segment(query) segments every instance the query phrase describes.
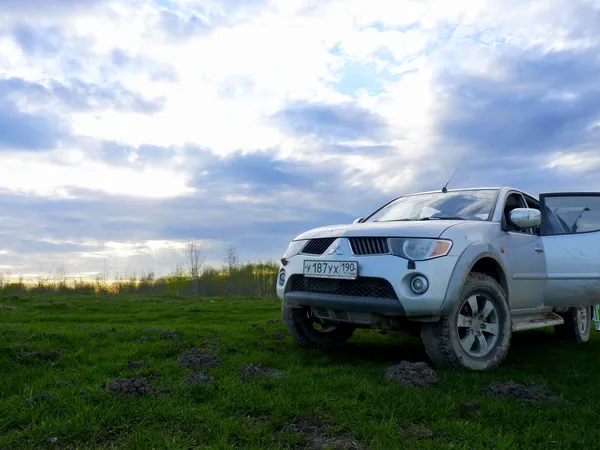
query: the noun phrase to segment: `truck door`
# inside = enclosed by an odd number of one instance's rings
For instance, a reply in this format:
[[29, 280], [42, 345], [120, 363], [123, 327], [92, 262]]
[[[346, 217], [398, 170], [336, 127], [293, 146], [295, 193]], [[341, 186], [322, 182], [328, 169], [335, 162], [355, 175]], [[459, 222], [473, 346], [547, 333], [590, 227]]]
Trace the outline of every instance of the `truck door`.
[[546, 193], [540, 195], [540, 207], [542, 214], [542, 220], [540, 231], [546, 261], [547, 279], [544, 294], [544, 304], [550, 306], [574, 306], [600, 304], [600, 193]]

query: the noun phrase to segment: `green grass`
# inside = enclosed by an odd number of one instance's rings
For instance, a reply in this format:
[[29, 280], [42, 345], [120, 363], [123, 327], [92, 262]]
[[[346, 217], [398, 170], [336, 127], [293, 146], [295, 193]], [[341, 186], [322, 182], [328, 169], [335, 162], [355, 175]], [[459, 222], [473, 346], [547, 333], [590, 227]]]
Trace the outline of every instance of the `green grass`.
[[[308, 443], [301, 426], [288, 427], [296, 416], [308, 416], [316, 425], [335, 421], [334, 425], [323, 425], [316, 431], [324, 437], [345, 437], [364, 448], [597, 448], [600, 393], [600, 336], [595, 333], [587, 344], [562, 343], [551, 330], [515, 333], [509, 357], [500, 368], [487, 374], [438, 370], [439, 384], [425, 388], [410, 388], [384, 381], [384, 369], [403, 360], [427, 361], [419, 340], [393, 334], [384, 335], [360, 329], [346, 347], [333, 351], [300, 348], [287, 334], [279, 341], [272, 334], [285, 331], [283, 324], [266, 322], [280, 317], [280, 303], [277, 299], [227, 298], [185, 298], [133, 295], [101, 296], [61, 296], [0, 297], [0, 407], [0, 448], [99, 448], [112, 446], [130, 448], [290, 448]], [[570, 402], [519, 405], [518, 401], [487, 396], [483, 391], [492, 380], [545, 384]], [[190, 373], [177, 362], [178, 355], [195, 347], [211, 349], [224, 363], [208, 371], [213, 384], [188, 388], [183, 383]], [[103, 382], [126, 377], [148, 377], [159, 374], [163, 376], [153, 382], [156, 386], [169, 388], [171, 392], [131, 398], [118, 397], [100, 388]], [[285, 371], [283, 378], [240, 380], [240, 367], [246, 364], [260, 364]], [[46, 393], [54, 395], [27, 406], [24, 398]], [[479, 409], [461, 415], [461, 404], [477, 402]], [[147, 366], [129, 370], [128, 361], [144, 360]], [[428, 433], [408, 433], [401, 431], [419, 425]], [[174, 331], [180, 338], [173, 338], [150, 328]], [[145, 342], [137, 342], [143, 335], [149, 336]]]

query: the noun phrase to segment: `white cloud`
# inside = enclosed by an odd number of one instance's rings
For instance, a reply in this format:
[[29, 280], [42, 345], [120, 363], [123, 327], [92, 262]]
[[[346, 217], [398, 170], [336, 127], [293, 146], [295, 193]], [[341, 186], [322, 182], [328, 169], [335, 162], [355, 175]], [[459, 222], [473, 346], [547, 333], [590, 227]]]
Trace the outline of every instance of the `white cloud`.
[[[68, 105], [38, 104], [24, 96], [17, 101], [20, 110], [57, 113], [77, 139], [62, 141], [56, 150], [34, 153], [19, 152], [17, 148], [3, 149], [0, 167], [0, 191], [77, 201], [81, 190], [145, 200], [169, 200], [153, 217], [167, 223], [160, 232], [189, 235], [198, 227], [218, 229], [254, 207], [260, 216], [252, 222], [265, 227], [282, 217], [282, 205], [286, 206], [286, 220], [307, 223], [320, 213], [349, 213], [378, 206], [360, 204], [366, 198], [395, 195], [449, 178], [459, 160], [478, 160], [479, 148], [447, 141], [440, 129], [441, 119], [469, 117], [474, 111], [456, 110], [448, 100], [452, 95], [473, 96], [469, 89], [456, 93], [452, 84], [443, 85], [442, 73], [500, 83], [515, 75], [505, 59], [519, 59], [524, 51], [534, 49], [538, 55], [597, 44], [599, 37], [578, 25], [585, 2], [574, 4], [565, 0], [537, 3], [474, 1], [304, 0], [277, 0], [245, 3], [222, 0], [184, 0], [169, 2], [184, 21], [194, 12], [202, 16], [201, 23], [214, 25], [182, 39], [170, 35], [161, 26], [162, 7], [156, 1], [108, 1], [90, 10], [78, 9], [76, 14], [24, 14], [18, 19], [40, 33], [56, 25], [65, 39], [54, 54], [32, 53], [21, 48], [8, 32], [17, 22], [14, 15], [6, 15], [0, 23], [6, 33], [0, 35], [0, 78], [15, 77], [44, 84], [54, 79], [68, 86], [74, 77], [103, 88], [116, 82], [144, 99], [165, 98], [164, 108], [151, 114], [110, 108], [72, 111]], [[192, 146], [221, 155], [265, 151], [303, 169], [314, 182], [310, 188], [280, 186], [271, 192], [253, 192], [252, 180], [240, 179], [202, 187], [198, 170], [211, 174], [194, 154], [175, 151], [173, 156], [140, 161], [135, 148], [147, 144], [167, 147]], [[386, 136], [354, 139], [308, 136], [283, 129], [271, 116], [295, 101], [308, 103], [351, 104], [376, 114], [388, 126]], [[108, 256], [139, 265], [145, 256], [154, 263], [160, 254], [172, 263], [185, 239], [143, 240], [132, 231], [132, 240], [109, 242], [87, 240], [91, 249], [83, 254], [85, 260]], [[546, 154], [547, 168], [580, 174], [600, 165], [595, 148], [585, 152], [560, 143], [561, 153]], [[171, 220], [168, 207], [197, 194], [199, 220], [182, 217], [181, 229]], [[99, 157], [99, 141], [112, 141], [131, 146], [128, 157], [108, 162]], [[547, 101], [561, 99], [574, 105], [583, 101], [577, 86], [567, 84], [548, 91]], [[116, 49], [136, 63], [117, 66], [110, 61]], [[227, 237], [206, 240], [208, 248], [217, 254]], [[532, 85], [515, 83], [515, 96], [526, 95]], [[174, 70], [176, 78], [153, 76], [161, 68]], [[301, 205], [306, 209], [291, 215], [291, 205]], [[343, 87], [345, 78], [352, 78], [353, 88]], [[234, 235], [251, 231], [241, 224]], [[322, 114], [315, 121], [337, 120]], [[361, 84], [361, 70], [370, 81]], [[463, 177], [481, 179], [478, 172]], [[65, 245], [60, 239], [46, 244]], [[378, 154], [378, 145], [388, 149]]]
[[[69, 188], [89, 189], [112, 195], [119, 195], [141, 197], [165, 198], [188, 194], [195, 191], [186, 185], [190, 175], [180, 170], [166, 167], [144, 167], [139, 169], [128, 167], [117, 167], [88, 158], [85, 152], [75, 150], [45, 154], [23, 154], [15, 153], [3, 155], [0, 167], [0, 187], [11, 191], [43, 196], [70, 197]], [[61, 163], [54, 162], [57, 153]]]

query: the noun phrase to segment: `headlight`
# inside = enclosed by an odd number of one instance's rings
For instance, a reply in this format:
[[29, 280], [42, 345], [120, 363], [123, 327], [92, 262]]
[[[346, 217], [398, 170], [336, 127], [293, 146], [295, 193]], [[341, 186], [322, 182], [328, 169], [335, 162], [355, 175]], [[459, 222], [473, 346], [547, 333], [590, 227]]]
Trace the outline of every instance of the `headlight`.
[[297, 241], [292, 241], [285, 252], [283, 257], [285, 258], [289, 258], [294, 256], [300, 253], [300, 252], [306, 243], [308, 241], [304, 240], [301, 240]]
[[452, 246], [452, 241], [446, 240], [417, 238], [390, 238], [390, 242], [392, 253], [397, 256], [414, 261], [431, 259], [444, 256], [448, 254]]

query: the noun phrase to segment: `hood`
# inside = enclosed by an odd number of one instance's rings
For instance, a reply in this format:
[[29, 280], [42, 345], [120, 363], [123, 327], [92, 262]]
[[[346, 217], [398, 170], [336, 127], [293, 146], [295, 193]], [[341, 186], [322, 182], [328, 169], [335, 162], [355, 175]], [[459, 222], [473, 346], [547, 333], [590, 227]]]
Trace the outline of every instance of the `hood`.
[[437, 238], [448, 228], [466, 221], [440, 220], [432, 220], [433, 221], [389, 222], [371, 222], [347, 225], [335, 225], [316, 228], [305, 232], [297, 236], [294, 240], [299, 240], [330, 237], [410, 237]]

